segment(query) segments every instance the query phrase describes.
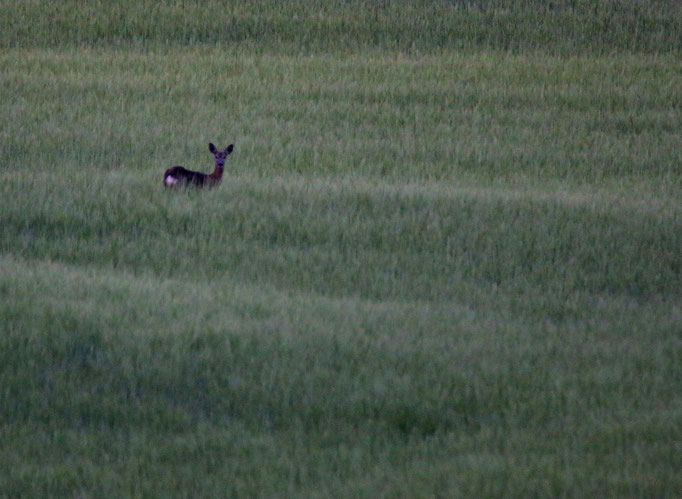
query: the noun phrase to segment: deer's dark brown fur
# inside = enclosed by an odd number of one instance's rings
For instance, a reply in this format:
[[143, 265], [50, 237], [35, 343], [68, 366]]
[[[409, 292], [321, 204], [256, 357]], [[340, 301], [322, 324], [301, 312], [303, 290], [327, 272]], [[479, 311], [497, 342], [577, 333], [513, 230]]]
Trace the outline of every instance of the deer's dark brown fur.
[[207, 174], [187, 169], [181, 166], [174, 166], [166, 170], [164, 176], [164, 187], [192, 186], [199, 187], [213, 187], [219, 184], [222, 178], [223, 174], [226, 157], [233, 152], [233, 145], [231, 144], [223, 151], [217, 149], [211, 142], [208, 149], [213, 153], [215, 160], [215, 166], [214, 170], [211, 174]]

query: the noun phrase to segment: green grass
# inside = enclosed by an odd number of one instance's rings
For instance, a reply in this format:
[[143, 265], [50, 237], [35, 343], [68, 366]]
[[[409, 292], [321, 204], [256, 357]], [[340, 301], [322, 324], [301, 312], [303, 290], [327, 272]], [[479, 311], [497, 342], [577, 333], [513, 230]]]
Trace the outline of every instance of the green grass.
[[[335, 497], [680, 496], [682, 463], [682, 74], [679, 6], [664, 2], [553, 2], [372, 2], [128, 3], [75, 4], [33, 2], [0, 5], [0, 211], [0, 496], [331, 496]], [[167, 191], [162, 186], [162, 171], [176, 164], [208, 172], [213, 165], [207, 144], [235, 144], [222, 185], [211, 191]]]
[[86, 5], [74, 0], [54, 2], [6, 0], [0, 7], [0, 47], [107, 46], [111, 45], [172, 46], [179, 44], [227, 45], [263, 52], [342, 52], [372, 48], [393, 51], [430, 51], [479, 49], [513, 51], [540, 50], [558, 54], [573, 54], [577, 52], [606, 53], [623, 50], [645, 53], [669, 53], [682, 50], [682, 7], [676, 2], [668, 0], [648, 0], [618, 1], [560, 0], [549, 2], [542, 0], [396, 0], [391, 2], [376, 0], [302, 0], [282, 2], [263, 0], [245, 2], [193, 1], [127, 1], [119, 2], [93, 1]]

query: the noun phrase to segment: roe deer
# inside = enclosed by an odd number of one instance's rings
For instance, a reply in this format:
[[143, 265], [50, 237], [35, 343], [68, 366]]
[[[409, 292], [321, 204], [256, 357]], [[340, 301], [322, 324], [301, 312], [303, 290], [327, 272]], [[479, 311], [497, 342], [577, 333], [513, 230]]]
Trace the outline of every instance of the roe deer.
[[214, 154], [215, 162], [215, 168], [212, 174], [207, 174], [195, 171], [189, 170], [181, 166], [174, 166], [166, 170], [164, 176], [164, 187], [182, 186], [213, 187], [219, 184], [222, 178], [223, 174], [226, 157], [233, 151], [233, 144], [231, 144], [223, 151], [217, 149], [213, 143], [209, 143], [209, 151]]

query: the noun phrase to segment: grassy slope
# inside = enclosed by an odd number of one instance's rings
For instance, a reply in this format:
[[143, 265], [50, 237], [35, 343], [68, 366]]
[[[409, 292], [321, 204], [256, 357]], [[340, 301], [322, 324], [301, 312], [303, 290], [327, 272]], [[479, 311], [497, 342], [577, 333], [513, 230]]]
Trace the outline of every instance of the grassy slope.
[[[224, 493], [251, 495], [483, 495], [676, 495], [682, 487], [679, 476], [682, 409], [680, 259], [682, 216], [680, 192], [680, 114], [679, 9], [662, 2], [594, 12], [580, 2], [558, 2], [556, 10], [530, 10], [518, 3], [498, 2], [483, 11], [460, 4], [449, 10], [426, 3], [414, 11], [393, 5], [370, 9], [366, 3], [292, 4], [286, 13], [269, 2], [227, 8], [221, 18], [214, 3], [200, 11], [188, 5], [139, 3], [116, 12], [105, 2], [99, 22], [65, 3], [11, 5], [12, 29], [0, 32], [6, 50], [0, 57], [0, 450], [0, 492], [7, 494], [114, 495]], [[161, 171], [172, 163], [209, 170], [208, 141], [237, 144], [228, 179], [218, 190], [204, 193], [171, 193], [161, 190]], [[641, 29], [611, 40], [612, 30], [559, 30], [569, 17], [583, 29], [605, 16], [624, 33], [634, 9], [643, 15]], [[456, 22], [471, 26], [463, 35], [443, 34]], [[427, 30], [402, 29], [415, 15]], [[241, 29], [245, 34], [238, 48], [228, 38]], [[234, 18], [227, 33], [212, 28]]]

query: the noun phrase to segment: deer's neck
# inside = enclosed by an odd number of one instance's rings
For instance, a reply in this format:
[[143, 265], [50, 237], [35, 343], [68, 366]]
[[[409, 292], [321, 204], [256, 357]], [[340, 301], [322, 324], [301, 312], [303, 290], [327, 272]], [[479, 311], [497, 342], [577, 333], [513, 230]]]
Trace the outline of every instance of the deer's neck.
[[216, 166], [212, 173], [208, 176], [210, 184], [213, 185], [217, 185], [223, 177], [223, 172], [226, 168], [223, 166]]
[[216, 166], [214, 170], [209, 176], [213, 181], [218, 181], [222, 178], [224, 170], [224, 167]]

